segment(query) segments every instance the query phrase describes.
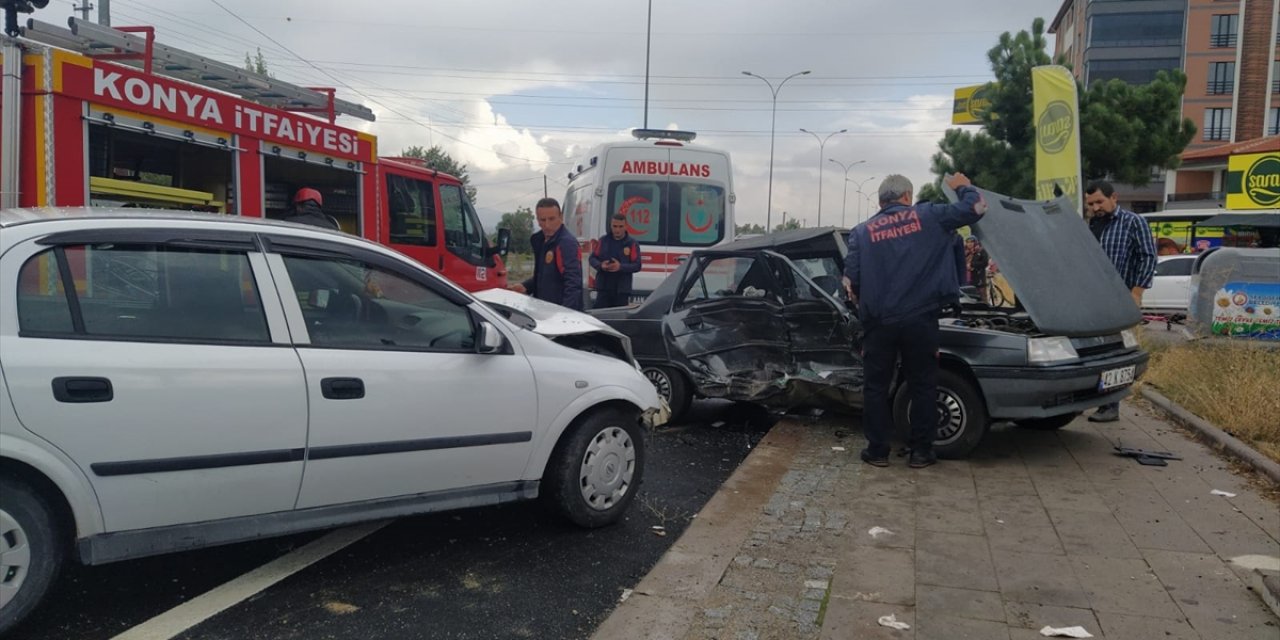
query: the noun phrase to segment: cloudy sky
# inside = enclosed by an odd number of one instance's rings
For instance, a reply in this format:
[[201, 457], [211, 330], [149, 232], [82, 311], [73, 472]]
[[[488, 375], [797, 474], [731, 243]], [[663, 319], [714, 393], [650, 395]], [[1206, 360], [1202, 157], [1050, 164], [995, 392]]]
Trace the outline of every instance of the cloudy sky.
[[[551, 196], [563, 197], [567, 172], [595, 143], [628, 139], [627, 130], [644, 122], [646, 0], [456, 0], [452, 2], [292, 0], [110, 0], [113, 25], [154, 24], [158, 41], [231, 63], [242, 64], [245, 52], [260, 47], [278, 78], [299, 84], [337, 86], [340, 97], [367, 105], [378, 115], [375, 124], [342, 117], [339, 123], [377, 134], [381, 155], [393, 155], [409, 145], [439, 145], [468, 166], [487, 226], [502, 212], [533, 203], [542, 193], [542, 175], [548, 175]], [[949, 121], [952, 89], [990, 79], [985, 53], [1003, 31], [1027, 29], [1035, 17], [1053, 18], [1058, 0], [901, 0], [895, 3], [852, 0], [653, 0], [649, 127], [699, 131], [697, 144], [729, 150], [733, 158], [738, 221], [764, 223], [769, 167], [771, 93], [763, 81], [741, 75], [747, 69], [775, 82], [802, 69], [813, 73], [787, 81], [778, 94], [774, 169], [773, 224], [784, 210], [813, 226], [818, 216], [819, 143], [799, 128], [824, 134], [848, 128], [827, 142], [824, 156], [848, 164], [865, 161], [851, 169], [845, 220], [851, 225], [859, 215], [858, 183], [869, 193], [887, 173], [903, 173], [918, 184], [929, 179], [928, 161]], [[832, 224], [841, 221], [844, 170], [824, 160], [822, 222]], [[61, 23], [74, 2], [57, 0], [35, 17]]]

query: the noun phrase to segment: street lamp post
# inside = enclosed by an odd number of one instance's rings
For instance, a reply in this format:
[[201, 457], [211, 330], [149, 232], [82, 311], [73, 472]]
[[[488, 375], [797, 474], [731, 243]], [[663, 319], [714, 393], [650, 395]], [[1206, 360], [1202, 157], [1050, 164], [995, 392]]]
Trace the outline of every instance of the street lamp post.
[[863, 201], [870, 203], [870, 196], [866, 194], [862, 191], [862, 186], [876, 177], [872, 176], [858, 183], [858, 186], [855, 191], [859, 194], [860, 198], [859, 203], [859, 222], [862, 222], [861, 206]]
[[820, 146], [819, 169], [818, 203], [817, 226], [821, 226], [822, 187], [824, 166], [822, 163], [824, 159], [824, 150], [826, 142], [835, 135], [847, 132], [847, 129], [843, 129], [829, 133], [824, 139], [817, 134], [801, 127], [800, 131], [810, 134], [818, 141]]
[[771, 233], [771, 214], [775, 132], [776, 124], [776, 111], [777, 97], [783, 85], [790, 79], [811, 73], [810, 69], [798, 72], [784, 78], [775, 88], [769, 80], [752, 72], [743, 70], [741, 74], [759, 79], [765, 82], [771, 92], [772, 98], [772, 108], [770, 142], [769, 178], [768, 187], [767, 206], [766, 233]]
[[847, 202], [847, 185], [849, 181], [848, 174], [849, 169], [853, 167], [866, 162], [864, 159], [847, 165], [833, 158], [829, 160], [839, 166], [844, 170], [842, 205], [841, 228], [844, 228], [846, 224], [845, 214]]

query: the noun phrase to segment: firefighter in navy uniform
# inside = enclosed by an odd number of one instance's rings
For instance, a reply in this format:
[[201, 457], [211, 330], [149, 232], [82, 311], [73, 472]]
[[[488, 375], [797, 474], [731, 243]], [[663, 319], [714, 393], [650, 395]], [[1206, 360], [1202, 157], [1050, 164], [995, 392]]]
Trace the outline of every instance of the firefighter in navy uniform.
[[589, 258], [590, 265], [596, 270], [595, 282], [596, 300], [593, 308], [626, 306], [632, 289], [632, 275], [641, 269], [640, 247], [638, 242], [627, 233], [626, 216], [622, 214], [616, 214], [611, 218], [610, 233], [601, 237], [598, 245]]
[[535, 207], [536, 220], [541, 232], [533, 235], [530, 240], [534, 259], [534, 275], [522, 283], [510, 285], [509, 289], [576, 310], [583, 311], [581, 251], [577, 239], [563, 226], [563, 216], [558, 201], [548, 197], [538, 201]]
[[340, 226], [335, 218], [322, 212], [323, 200], [321, 194], [314, 188], [302, 188], [297, 191], [293, 199], [293, 205], [289, 215], [283, 221], [332, 229], [340, 231]]
[[933, 446], [938, 423], [937, 394], [939, 327], [939, 311], [958, 300], [958, 261], [954, 250], [955, 230], [978, 221], [987, 208], [967, 178], [958, 172], [947, 181], [961, 199], [955, 204], [912, 203], [912, 183], [901, 175], [888, 175], [878, 188], [881, 211], [849, 232], [845, 272], [850, 299], [856, 301], [864, 330], [863, 348], [865, 379], [863, 425], [868, 444], [860, 459], [873, 466], [888, 466], [892, 420], [889, 392], [899, 356], [911, 398], [910, 468], [923, 468], [936, 462]]

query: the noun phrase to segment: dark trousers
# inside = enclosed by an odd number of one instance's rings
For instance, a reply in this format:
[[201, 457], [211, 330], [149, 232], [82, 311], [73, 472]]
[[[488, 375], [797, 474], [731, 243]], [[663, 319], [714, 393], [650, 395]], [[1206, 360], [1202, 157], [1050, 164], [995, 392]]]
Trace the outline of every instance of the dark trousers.
[[598, 289], [596, 292], [596, 299], [593, 308], [602, 308], [624, 306], [628, 304], [630, 293], [629, 291]]
[[909, 444], [913, 451], [931, 451], [938, 425], [937, 392], [939, 331], [936, 311], [930, 311], [890, 324], [868, 323], [863, 340], [864, 358], [864, 396], [863, 425], [871, 454], [881, 458], [890, 454], [890, 438], [893, 428], [893, 421], [890, 391], [894, 377], [895, 365], [900, 358], [911, 401], [909, 417], [911, 425]]

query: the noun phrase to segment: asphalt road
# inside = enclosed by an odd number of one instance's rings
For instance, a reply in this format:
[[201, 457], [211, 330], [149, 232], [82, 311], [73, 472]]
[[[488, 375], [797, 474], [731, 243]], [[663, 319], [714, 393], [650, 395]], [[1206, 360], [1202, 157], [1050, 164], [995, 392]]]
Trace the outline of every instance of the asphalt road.
[[[649, 434], [646, 477], [625, 520], [615, 526], [582, 531], [545, 511], [536, 503], [523, 503], [401, 519], [177, 636], [184, 639], [391, 638], [471, 639], [588, 637], [624, 593], [645, 575], [770, 427], [768, 416], [733, 405], [697, 402], [687, 421]], [[321, 536], [322, 532], [94, 567], [69, 566], [47, 604], [8, 638], [107, 639]]]

